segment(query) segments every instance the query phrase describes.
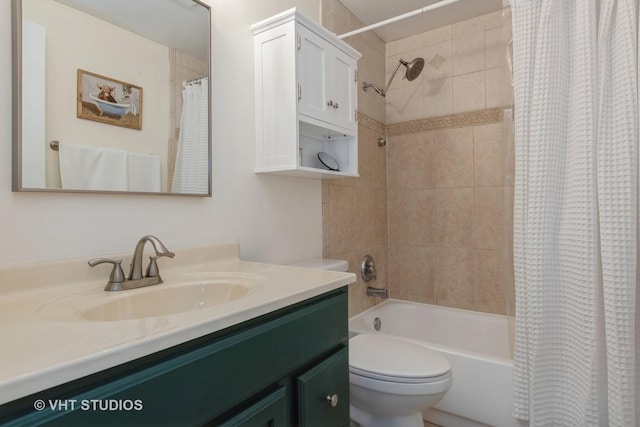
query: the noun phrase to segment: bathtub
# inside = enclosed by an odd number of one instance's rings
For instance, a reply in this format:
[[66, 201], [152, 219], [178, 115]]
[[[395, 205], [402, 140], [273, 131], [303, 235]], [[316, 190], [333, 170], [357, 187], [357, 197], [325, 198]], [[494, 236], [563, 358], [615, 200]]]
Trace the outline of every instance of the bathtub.
[[100, 112], [113, 117], [120, 118], [129, 112], [129, 109], [133, 107], [133, 104], [120, 104], [106, 101], [101, 99], [91, 94], [89, 96], [94, 102], [96, 106]]
[[[475, 427], [485, 425], [501, 427], [522, 426], [519, 421], [511, 416], [512, 402], [512, 359], [509, 346], [507, 317], [503, 316], [390, 299], [349, 319], [350, 335], [364, 333], [400, 336], [439, 352], [447, 358], [452, 365], [453, 384], [441, 401], [422, 415], [425, 420], [446, 427]], [[381, 320], [380, 332], [374, 329], [375, 317]]]

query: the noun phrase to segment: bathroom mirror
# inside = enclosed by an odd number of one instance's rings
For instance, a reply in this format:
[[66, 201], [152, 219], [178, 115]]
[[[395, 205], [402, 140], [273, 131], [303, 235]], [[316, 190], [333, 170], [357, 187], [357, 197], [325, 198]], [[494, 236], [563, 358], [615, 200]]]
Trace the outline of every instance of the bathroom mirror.
[[211, 100], [209, 87], [210, 67], [210, 6], [196, 0], [12, 0], [13, 44], [13, 191], [86, 192], [211, 196]]

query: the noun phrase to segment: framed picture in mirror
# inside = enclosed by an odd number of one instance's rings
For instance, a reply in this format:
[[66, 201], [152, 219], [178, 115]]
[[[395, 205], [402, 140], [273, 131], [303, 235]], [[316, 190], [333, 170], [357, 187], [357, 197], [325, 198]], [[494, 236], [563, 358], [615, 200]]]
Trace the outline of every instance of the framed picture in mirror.
[[140, 130], [142, 129], [142, 97], [143, 91], [141, 87], [128, 83], [80, 69], [77, 69], [77, 117], [123, 127]]

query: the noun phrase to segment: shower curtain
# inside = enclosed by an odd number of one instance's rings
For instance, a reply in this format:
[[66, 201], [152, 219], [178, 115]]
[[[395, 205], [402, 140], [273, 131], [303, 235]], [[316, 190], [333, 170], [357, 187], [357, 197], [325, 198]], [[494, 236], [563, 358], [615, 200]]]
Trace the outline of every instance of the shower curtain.
[[638, 273], [638, 0], [512, 0], [515, 98], [516, 168], [514, 215], [514, 270], [516, 286], [516, 329], [514, 363], [514, 417], [529, 420], [531, 426], [640, 426], [639, 405]]
[[183, 103], [175, 169], [172, 187], [172, 192], [203, 194], [207, 194], [209, 190], [208, 120], [209, 116], [208, 101], [208, 78], [202, 78], [196, 82], [188, 83], [183, 90]]

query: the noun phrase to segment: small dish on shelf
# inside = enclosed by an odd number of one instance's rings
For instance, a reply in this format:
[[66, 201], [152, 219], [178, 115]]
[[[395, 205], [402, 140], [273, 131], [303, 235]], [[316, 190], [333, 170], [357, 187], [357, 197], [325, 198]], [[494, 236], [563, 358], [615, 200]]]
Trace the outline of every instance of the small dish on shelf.
[[331, 156], [325, 152], [318, 152], [317, 156], [319, 160], [328, 170], [335, 171], [340, 171], [340, 167], [339, 164], [336, 159]]

